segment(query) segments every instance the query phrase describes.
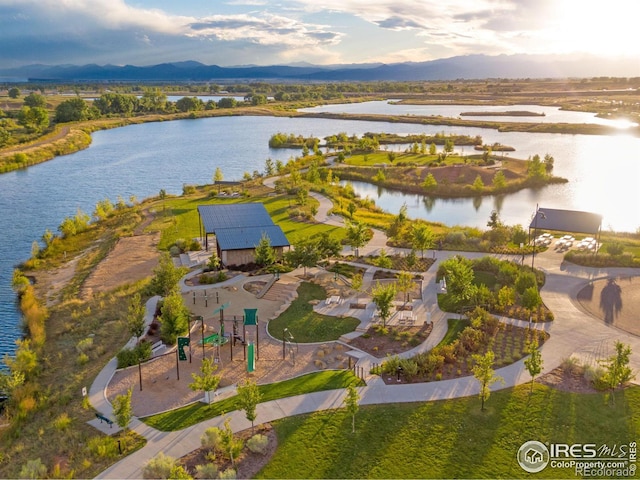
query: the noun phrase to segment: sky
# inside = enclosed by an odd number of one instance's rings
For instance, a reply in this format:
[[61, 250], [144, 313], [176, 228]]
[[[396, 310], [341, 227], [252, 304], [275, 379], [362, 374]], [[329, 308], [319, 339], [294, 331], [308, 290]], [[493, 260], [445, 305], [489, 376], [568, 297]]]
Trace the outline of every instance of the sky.
[[0, 0], [0, 67], [5, 68], [38, 63], [47, 64], [152, 65], [160, 63], [193, 60], [209, 65], [232, 66], [312, 63], [317, 65], [374, 63], [417, 62], [470, 54], [550, 54], [583, 53], [620, 56], [640, 62], [640, 44], [637, 34], [640, 0], [438, 0], [66, 0]]

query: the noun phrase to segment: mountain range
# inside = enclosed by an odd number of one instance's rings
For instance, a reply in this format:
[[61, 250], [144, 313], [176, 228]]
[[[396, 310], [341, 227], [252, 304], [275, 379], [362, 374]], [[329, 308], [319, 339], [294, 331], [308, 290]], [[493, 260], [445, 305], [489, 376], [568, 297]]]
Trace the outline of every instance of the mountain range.
[[18, 81], [32, 80], [45, 81], [131, 81], [201, 82], [268, 81], [277, 82], [294, 81], [298, 82], [339, 81], [418, 81], [497, 78], [555, 78], [630, 77], [640, 77], [640, 60], [634, 59], [606, 58], [588, 55], [532, 55], [518, 54], [493, 56], [485, 55], [467, 55], [422, 62], [409, 62], [389, 64], [377, 64], [319, 65], [305, 64], [258, 66], [257, 65], [224, 67], [192, 61], [165, 63], [150, 66], [118, 65], [30, 65], [9, 69], [0, 69], [0, 76]]

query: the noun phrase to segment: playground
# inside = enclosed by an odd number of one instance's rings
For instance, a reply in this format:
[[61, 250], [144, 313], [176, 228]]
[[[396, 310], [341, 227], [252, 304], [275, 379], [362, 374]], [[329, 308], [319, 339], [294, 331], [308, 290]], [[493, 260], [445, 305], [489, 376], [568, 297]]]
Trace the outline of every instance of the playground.
[[[293, 342], [283, 345], [282, 341], [271, 338], [266, 331], [267, 322], [281, 313], [287, 306], [300, 281], [295, 272], [280, 276], [275, 294], [260, 298], [243, 287], [243, 282], [256, 282], [256, 277], [239, 276], [233, 281], [217, 288], [187, 288], [183, 293], [184, 300], [192, 315], [189, 347], [184, 347], [186, 359], [180, 361], [175, 349], [157, 351], [152, 360], [143, 364], [116, 371], [107, 388], [107, 397], [111, 401], [131, 388], [133, 415], [141, 417], [179, 407], [203, 399], [203, 392], [190, 390], [189, 385], [193, 381], [192, 374], [199, 374], [203, 356], [214, 360], [219, 369], [215, 372], [222, 378], [215, 398], [222, 398], [233, 391], [228, 388], [249, 377], [260, 384], [276, 382], [321, 369], [315, 360], [322, 355], [325, 367], [334, 368], [344, 364], [346, 347], [329, 342], [322, 344], [298, 345]], [[251, 343], [253, 347], [256, 361], [254, 371], [248, 373], [248, 361], [251, 357]], [[254, 311], [256, 325], [245, 325], [245, 313]], [[220, 341], [221, 324], [223, 328], [224, 339]]]

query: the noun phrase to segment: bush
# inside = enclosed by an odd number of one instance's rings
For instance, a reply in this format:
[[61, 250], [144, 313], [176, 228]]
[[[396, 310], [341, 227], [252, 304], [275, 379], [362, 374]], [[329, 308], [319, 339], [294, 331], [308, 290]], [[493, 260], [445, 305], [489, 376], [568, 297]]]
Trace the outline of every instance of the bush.
[[221, 432], [220, 428], [216, 427], [212, 427], [205, 430], [200, 439], [202, 447], [208, 448], [212, 450], [218, 449], [221, 443]]
[[601, 366], [594, 367], [588, 366], [590, 365], [585, 365], [583, 374], [585, 379], [593, 385], [596, 390], [600, 391], [604, 391], [608, 390], [609, 386], [606, 377], [606, 372]]
[[166, 479], [170, 478], [171, 472], [176, 464], [176, 460], [175, 459], [161, 452], [150, 460], [147, 463], [143, 468], [142, 473], [144, 479]]
[[28, 460], [26, 464], [22, 466], [19, 474], [19, 478], [28, 479], [32, 479], [47, 478], [47, 467], [42, 462], [40, 458], [37, 458], [33, 460]]
[[212, 463], [208, 463], [206, 464], [198, 465], [195, 467], [196, 471], [195, 476], [196, 479], [213, 479], [218, 477], [218, 468], [216, 464]]
[[268, 445], [268, 437], [264, 435], [260, 434], [256, 434], [250, 438], [247, 442], [247, 446], [251, 452], [263, 454], [266, 454], [267, 449]]
[[222, 472], [220, 472], [219, 477], [221, 479], [236, 479], [237, 477], [236, 471], [232, 468], [230, 468]]
[[54, 427], [56, 430], [61, 431], [67, 430], [71, 423], [71, 419], [66, 412], [64, 412], [58, 416], [54, 421], [53, 423]]
[[102, 436], [100, 437], [92, 437], [88, 442], [87, 447], [89, 451], [95, 459], [116, 458], [118, 455], [118, 447], [117, 440], [110, 436]]
[[136, 364], [139, 362], [145, 362], [151, 358], [152, 350], [151, 343], [143, 341], [132, 349], [124, 349], [117, 353], [117, 362], [118, 360], [117, 368], [125, 368]]

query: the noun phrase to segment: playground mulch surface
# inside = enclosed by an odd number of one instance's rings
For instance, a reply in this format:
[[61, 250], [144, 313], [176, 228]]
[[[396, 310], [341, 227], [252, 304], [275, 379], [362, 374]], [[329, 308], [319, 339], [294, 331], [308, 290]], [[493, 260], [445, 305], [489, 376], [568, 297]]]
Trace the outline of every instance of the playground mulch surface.
[[[269, 336], [267, 332], [267, 320], [275, 318], [284, 306], [285, 300], [273, 300], [259, 299], [252, 293], [244, 289], [239, 282], [234, 285], [208, 290], [206, 301], [203, 292], [199, 292], [195, 299], [190, 292], [184, 294], [185, 303], [193, 315], [202, 315], [205, 320], [204, 337], [218, 331], [220, 323], [220, 313], [212, 313], [222, 305], [229, 305], [223, 310], [225, 332], [232, 332], [234, 318], [238, 319], [238, 323], [242, 331], [242, 317], [245, 308], [258, 308], [258, 326], [246, 326], [245, 331], [245, 341], [256, 344], [257, 356], [255, 372], [247, 373], [246, 350], [238, 340], [234, 346], [231, 341], [219, 347], [209, 345], [201, 346], [202, 328], [198, 321], [193, 325], [191, 333], [191, 354], [187, 356], [187, 361], [178, 361], [175, 350], [166, 351], [145, 364], [116, 371], [107, 388], [107, 396], [110, 401], [132, 389], [132, 405], [134, 415], [141, 417], [179, 407], [202, 399], [204, 392], [192, 391], [188, 385], [193, 382], [192, 374], [199, 374], [204, 354], [208, 358], [218, 359], [218, 373], [221, 377], [219, 391], [223, 391], [224, 387], [240, 382], [249, 377], [259, 384], [271, 383], [288, 379], [302, 374], [329, 368], [339, 368], [344, 357], [344, 349], [333, 347], [332, 343], [299, 345], [293, 352], [288, 349], [283, 353], [282, 342]], [[280, 282], [298, 282], [297, 277], [281, 278]], [[215, 291], [218, 291], [218, 302], [215, 301]]]

